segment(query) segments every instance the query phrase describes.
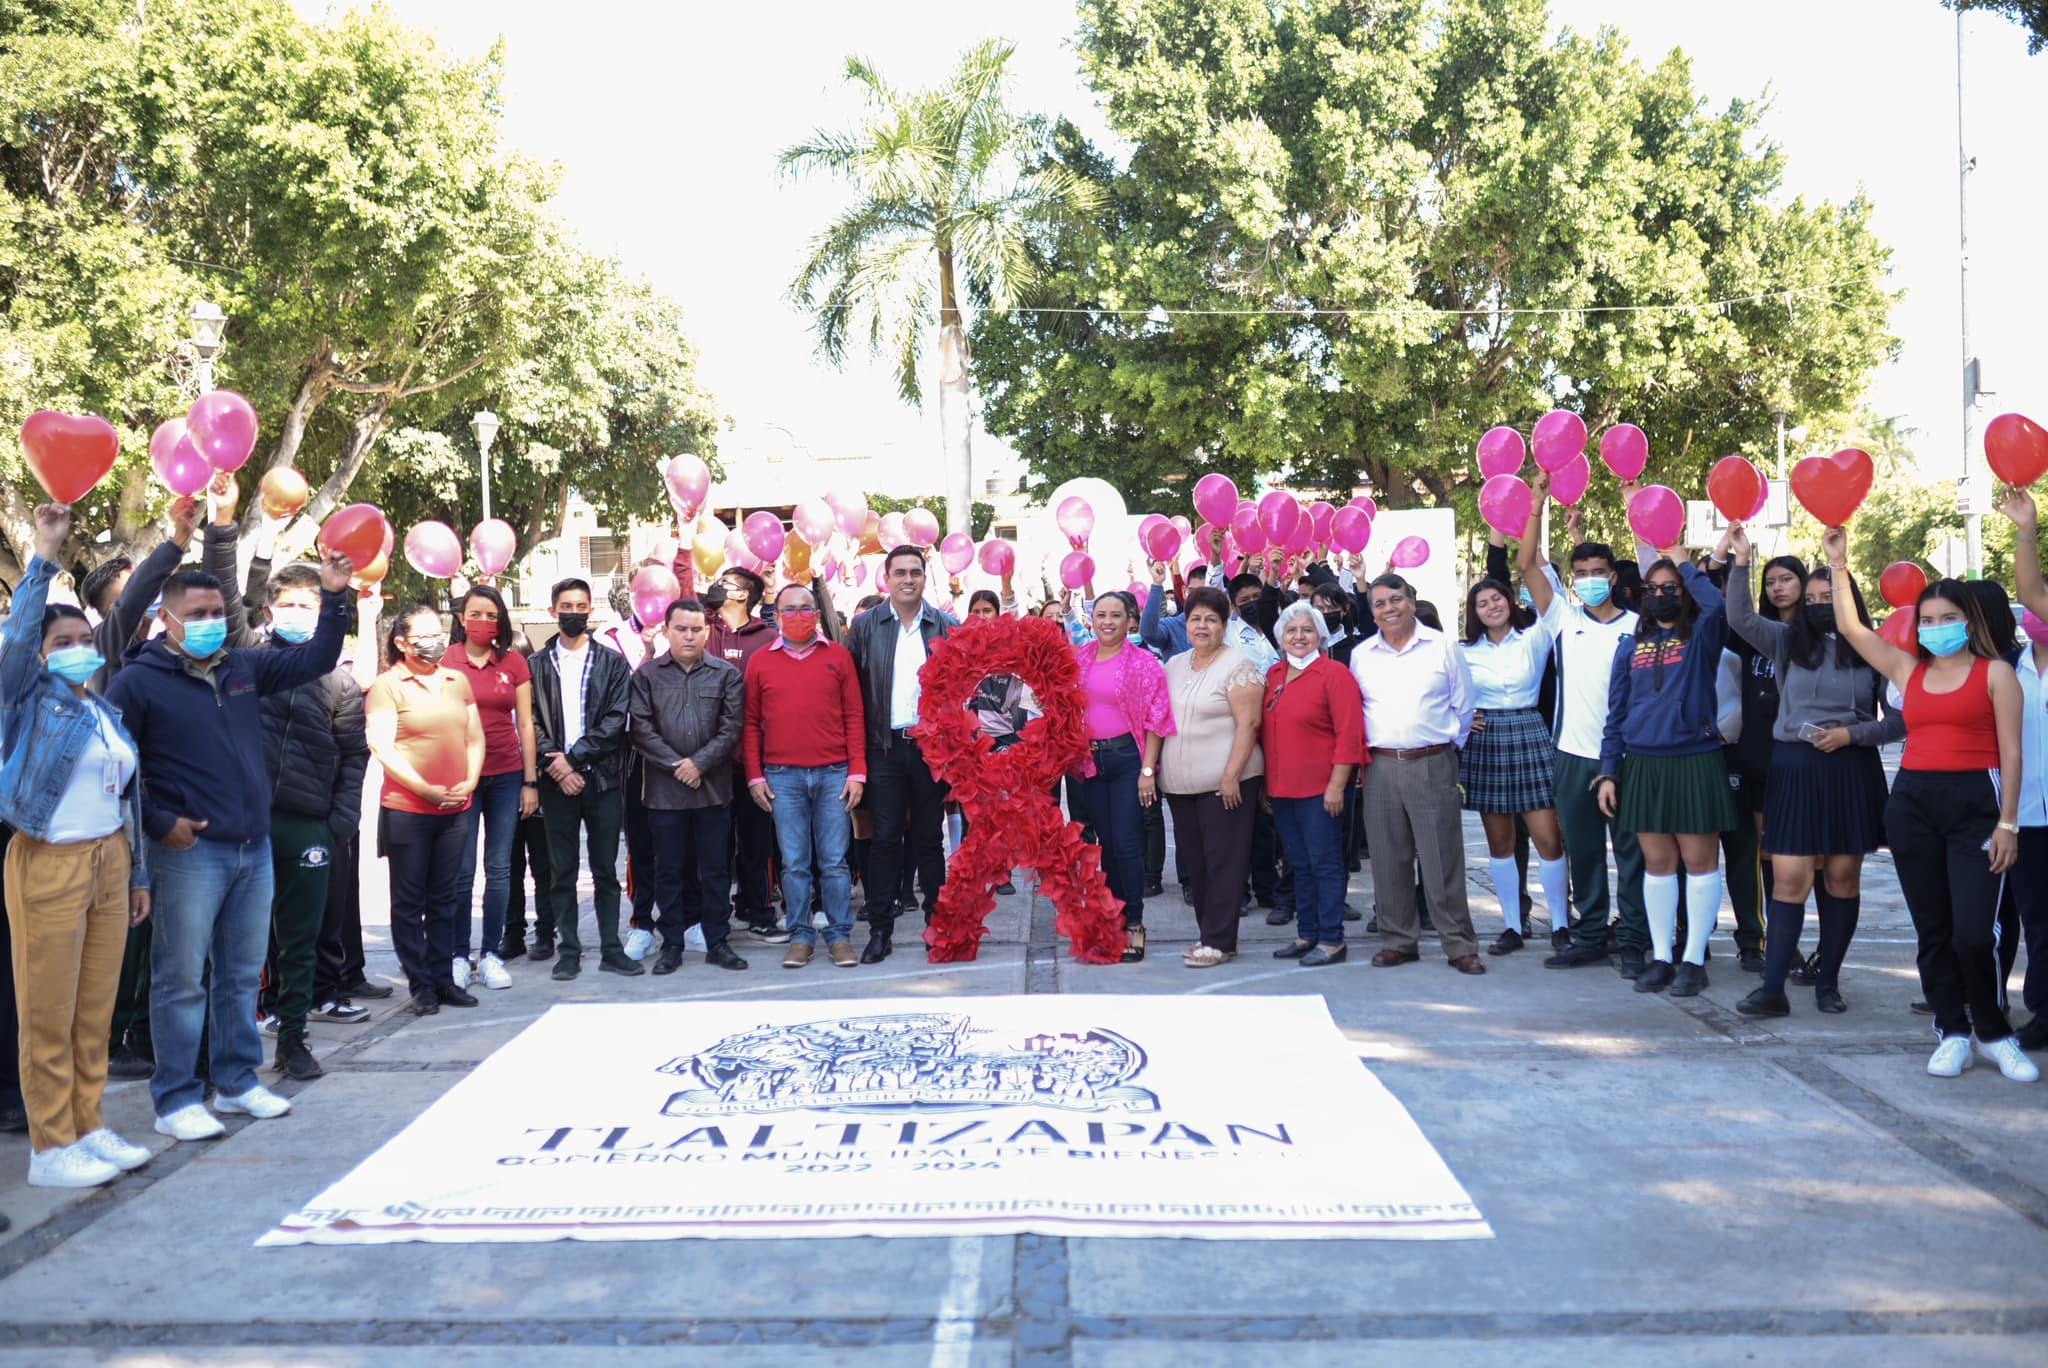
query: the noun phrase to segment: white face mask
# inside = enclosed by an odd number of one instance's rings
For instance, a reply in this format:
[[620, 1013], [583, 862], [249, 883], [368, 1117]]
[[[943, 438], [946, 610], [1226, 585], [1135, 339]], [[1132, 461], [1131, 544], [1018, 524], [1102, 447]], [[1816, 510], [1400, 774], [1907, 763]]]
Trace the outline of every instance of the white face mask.
[[1312, 652], [1305, 656], [1298, 656], [1289, 650], [1287, 657], [1291, 664], [1298, 669], [1305, 669], [1319, 657], [1320, 652]]

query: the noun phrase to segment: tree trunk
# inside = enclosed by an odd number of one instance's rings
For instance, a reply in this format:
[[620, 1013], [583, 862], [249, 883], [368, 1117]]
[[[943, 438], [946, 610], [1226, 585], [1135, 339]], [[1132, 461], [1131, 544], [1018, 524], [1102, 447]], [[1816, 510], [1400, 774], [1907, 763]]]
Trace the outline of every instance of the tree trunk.
[[312, 543], [320, 525], [342, 500], [388, 424], [394, 396], [388, 393], [376, 394], [351, 425], [350, 435], [341, 460], [332, 474], [314, 494], [301, 516], [292, 523], [280, 539], [276, 555], [279, 561], [294, 558]]
[[276, 442], [267, 462], [267, 469], [288, 466], [295, 460], [311, 417], [330, 392], [334, 371], [326, 360], [315, 360], [306, 367], [298, 394], [287, 411]]
[[951, 250], [943, 250], [938, 254], [941, 279], [939, 409], [945, 465], [946, 520], [948, 533], [972, 534], [972, 472], [971, 435], [973, 423], [968, 342], [957, 298]]

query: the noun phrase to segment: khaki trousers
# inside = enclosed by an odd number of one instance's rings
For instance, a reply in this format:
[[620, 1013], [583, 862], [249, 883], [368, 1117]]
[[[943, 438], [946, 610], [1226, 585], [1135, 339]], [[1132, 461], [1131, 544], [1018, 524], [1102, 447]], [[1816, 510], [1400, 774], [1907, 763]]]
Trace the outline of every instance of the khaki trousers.
[[1407, 761], [1376, 750], [1364, 774], [1364, 807], [1378, 922], [1385, 948], [1406, 953], [1419, 949], [1420, 918], [1415, 902], [1415, 865], [1420, 861], [1422, 881], [1446, 956], [1454, 960], [1476, 952], [1478, 946], [1468, 906], [1457, 750], [1449, 747], [1437, 754]]
[[107, 1073], [110, 1028], [128, 930], [130, 855], [122, 832], [95, 840], [53, 845], [16, 833], [5, 856], [5, 888], [20, 1027], [20, 1072], [32, 1147], [37, 1153], [68, 1146], [102, 1126], [101, 1104]]

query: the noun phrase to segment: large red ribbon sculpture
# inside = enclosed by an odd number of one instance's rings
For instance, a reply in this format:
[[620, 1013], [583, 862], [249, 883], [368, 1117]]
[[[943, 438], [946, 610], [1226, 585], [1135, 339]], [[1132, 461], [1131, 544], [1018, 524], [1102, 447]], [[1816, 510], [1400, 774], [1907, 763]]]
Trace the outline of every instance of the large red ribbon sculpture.
[[[1075, 654], [1057, 623], [1037, 618], [972, 619], [936, 643], [921, 673], [921, 720], [914, 731], [926, 762], [964, 809], [968, 834], [952, 860], [925, 939], [930, 963], [974, 960], [994, 901], [993, 891], [1017, 867], [1035, 868], [1040, 874], [1040, 890], [1057, 908], [1056, 930], [1070, 941], [1075, 960], [1100, 964], [1118, 962], [1127, 941], [1121, 905], [1107, 890], [1098, 848], [1082, 840], [1080, 823], [1065, 820], [1052, 795], [1056, 782], [1088, 756]], [[985, 676], [1014, 675], [1031, 688], [1044, 714], [1024, 728], [1017, 743], [998, 752], [967, 707]]]

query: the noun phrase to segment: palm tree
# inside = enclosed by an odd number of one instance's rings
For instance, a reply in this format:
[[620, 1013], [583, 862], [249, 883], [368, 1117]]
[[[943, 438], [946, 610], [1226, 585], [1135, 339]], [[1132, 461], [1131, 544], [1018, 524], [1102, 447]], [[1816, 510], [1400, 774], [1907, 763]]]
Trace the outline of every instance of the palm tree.
[[892, 358], [901, 398], [921, 407], [923, 394], [919, 364], [935, 316], [938, 327], [940, 420], [947, 469], [947, 530], [969, 533], [972, 490], [970, 359], [963, 303], [1001, 311], [1015, 306], [1040, 280], [1033, 240], [1060, 222], [1086, 215], [1099, 203], [1098, 187], [1041, 156], [1043, 124], [1007, 109], [1003, 77], [1015, 45], [992, 39], [968, 51], [946, 84], [930, 91], [899, 91], [862, 59], [848, 57], [846, 76], [864, 90], [867, 112], [855, 129], [837, 133], [821, 130], [779, 155], [786, 175], [824, 171], [852, 183], [857, 193], [853, 205], [815, 239], [790, 291], [797, 304], [811, 312], [820, 352], [835, 365], [842, 364], [850, 343], [864, 337], [870, 354]]

